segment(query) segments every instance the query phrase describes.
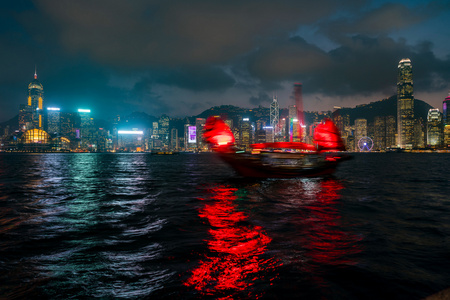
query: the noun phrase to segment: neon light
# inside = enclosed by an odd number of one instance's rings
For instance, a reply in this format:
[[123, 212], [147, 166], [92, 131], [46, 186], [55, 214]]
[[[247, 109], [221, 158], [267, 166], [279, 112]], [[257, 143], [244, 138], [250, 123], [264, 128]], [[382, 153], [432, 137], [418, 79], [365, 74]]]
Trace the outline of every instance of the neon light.
[[249, 121], [249, 118], [243, 118], [243, 121]]
[[188, 143], [196, 143], [196, 126], [188, 126]]
[[89, 109], [78, 109], [78, 112], [84, 112], [89, 113], [92, 111]]
[[47, 110], [54, 111], [60, 111], [60, 108], [50, 107], [48, 107]]
[[129, 135], [127, 134], [132, 135], [144, 134], [143, 133], [143, 131], [137, 131], [139, 130], [134, 131], [134, 130], [132, 131], [120, 130], [119, 129], [118, 134]]

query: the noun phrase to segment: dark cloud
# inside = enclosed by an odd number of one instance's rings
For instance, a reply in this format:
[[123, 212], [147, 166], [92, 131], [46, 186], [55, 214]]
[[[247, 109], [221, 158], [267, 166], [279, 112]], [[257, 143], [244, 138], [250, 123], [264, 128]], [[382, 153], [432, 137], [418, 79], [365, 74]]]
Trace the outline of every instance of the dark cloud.
[[[58, 38], [65, 49], [77, 53], [86, 53], [96, 60], [105, 63], [126, 66], [175, 66], [186, 64], [214, 64], [226, 62], [237, 55], [248, 52], [269, 36], [285, 35], [290, 31], [296, 29], [299, 24], [313, 22], [331, 13], [338, 7], [351, 1], [336, 2], [332, 0], [306, 1], [290, 0], [276, 1], [264, 0], [242, 1], [148, 1], [144, 0], [126, 1], [100, 0], [95, 1], [85, 0], [77, 1], [63, 0], [59, 1], [39, 0], [35, 4], [58, 29]], [[28, 24], [30, 29], [39, 30], [39, 26], [32, 26]]]
[[235, 82], [233, 78], [224, 72], [221, 68], [215, 67], [193, 67], [189, 68], [183, 68], [172, 70], [163, 70], [155, 73], [155, 83], [171, 86], [175, 86], [186, 89], [196, 91], [208, 91], [215, 90], [213, 91], [222, 90], [232, 87]]
[[255, 106], [258, 106], [263, 104], [267, 104], [272, 102], [272, 99], [267, 93], [261, 92], [257, 95], [259, 96], [253, 96], [249, 98], [250, 105], [251, 104]]
[[[77, 1], [21, 0], [0, 3], [0, 58], [2, 69], [0, 73], [0, 121], [17, 114], [19, 104], [25, 103], [27, 85], [32, 79], [35, 64], [45, 91], [45, 103], [73, 109], [81, 105], [89, 107], [103, 116], [137, 110], [158, 116], [164, 113], [193, 115], [214, 105], [233, 104], [244, 106], [264, 105], [269, 103], [272, 92], [289, 98], [293, 82], [302, 81], [305, 94], [310, 94], [326, 107], [334, 96], [343, 100], [382, 94], [389, 96], [395, 93], [398, 61], [405, 57], [412, 58], [416, 88], [430, 93], [449, 89], [450, 56], [444, 57], [449, 44], [447, 24], [450, 6], [447, 1], [427, 1], [418, 3], [396, 2], [377, 5], [378, 1], [288, 0], [212, 1], [83, 0]], [[440, 55], [436, 56], [434, 47], [441, 49]]]

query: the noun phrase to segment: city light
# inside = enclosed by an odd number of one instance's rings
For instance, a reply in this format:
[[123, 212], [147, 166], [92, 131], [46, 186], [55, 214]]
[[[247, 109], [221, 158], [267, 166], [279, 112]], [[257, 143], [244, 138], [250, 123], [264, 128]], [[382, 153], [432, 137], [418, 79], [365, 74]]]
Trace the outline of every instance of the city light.
[[124, 130], [120, 130], [119, 129], [118, 134], [125, 135], [137, 135], [141, 134], [141, 135], [145, 132], [137, 130], [130, 131]]
[[50, 107], [48, 107], [47, 110], [52, 111], [60, 111], [60, 108]]
[[92, 111], [89, 109], [78, 109], [78, 112], [84, 112], [89, 113]]

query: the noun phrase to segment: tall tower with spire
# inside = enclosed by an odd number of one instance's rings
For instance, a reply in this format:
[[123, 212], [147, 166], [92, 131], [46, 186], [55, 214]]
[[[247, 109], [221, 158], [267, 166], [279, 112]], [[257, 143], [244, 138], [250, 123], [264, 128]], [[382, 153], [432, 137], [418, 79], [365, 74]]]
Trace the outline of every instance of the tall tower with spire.
[[275, 97], [274, 95], [273, 100], [270, 106], [270, 126], [274, 127], [273, 128], [273, 130], [275, 137], [279, 132], [278, 128], [279, 122], [279, 106], [276, 95]]
[[34, 78], [28, 86], [28, 105], [31, 107], [32, 115], [33, 128], [43, 129], [43, 101], [44, 93], [42, 84], [38, 81], [37, 76], [36, 67], [35, 69]]
[[414, 105], [413, 82], [411, 60], [407, 58], [401, 60], [398, 65], [397, 95], [397, 113], [398, 139], [397, 143], [400, 148], [412, 148], [414, 140]]

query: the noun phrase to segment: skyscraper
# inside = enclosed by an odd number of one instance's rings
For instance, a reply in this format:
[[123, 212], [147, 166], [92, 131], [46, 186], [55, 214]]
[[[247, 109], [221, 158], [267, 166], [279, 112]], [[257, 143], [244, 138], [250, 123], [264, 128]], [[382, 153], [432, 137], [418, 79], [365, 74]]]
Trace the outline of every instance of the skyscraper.
[[60, 120], [61, 122], [60, 113], [60, 108], [51, 107], [47, 107], [47, 126], [46, 131], [51, 135], [56, 136], [60, 134]]
[[410, 59], [406, 58], [401, 60], [398, 65], [397, 95], [397, 113], [398, 139], [397, 143], [400, 148], [412, 148], [414, 139], [414, 103], [413, 86], [412, 67]]
[[367, 120], [365, 119], [356, 119], [355, 122], [355, 150], [357, 151], [361, 150], [358, 147], [358, 141], [362, 138], [367, 136]]
[[444, 125], [450, 125], [450, 91], [449, 94], [445, 99], [443, 102], [443, 119]]
[[279, 105], [276, 97], [274, 97], [272, 102], [270, 106], [270, 126], [272, 126], [274, 130], [274, 134], [276, 135], [279, 131], [278, 129], [279, 119]]
[[427, 120], [427, 146], [435, 148], [441, 146], [442, 142], [442, 115], [439, 110], [440, 109], [430, 109], [428, 113]]
[[444, 131], [444, 146], [448, 148], [450, 148], [450, 92], [448, 96], [448, 98], [447, 96], [443, 102], [443, 113]]
[[39, 129], [43, 129], [43, 95], [44, 93], [42, 84], [38, 81], [36, 72], [35, 70], [34, 78], [28, 86], [28, 106], [31, 106], [33, 127]]

